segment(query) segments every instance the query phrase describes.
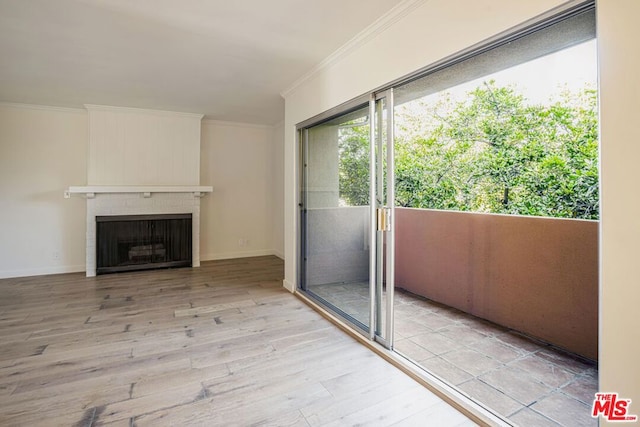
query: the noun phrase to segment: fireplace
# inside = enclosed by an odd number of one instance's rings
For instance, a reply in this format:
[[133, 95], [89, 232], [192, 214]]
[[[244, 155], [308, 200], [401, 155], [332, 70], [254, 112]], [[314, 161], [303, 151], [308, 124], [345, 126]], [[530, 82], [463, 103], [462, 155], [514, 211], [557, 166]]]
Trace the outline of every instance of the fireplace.
[[[88, 147], [87, 185], [71, 186], [65, 191], [65, 198], [80, 194], [86, 198], [86, 276], [92, 277], [99, 273], [146, 268], [169, 267], [181, 265], [200, 266], [200, 198], [212, 191], [212, 186], [200, 186], [201, 114], [94, 105], [87, 105], [89, 130]], [[103, 241], [98, 245], [98, 228], [114, 226], [108, 222], [127, 221], [131, 218], [115, 219], [111, 216], [152, 215], [191, 214], [191, 240], [182, 239], [180, 245], [183, 249], [177, 251], [173, 242], [169, 243], [157, 236], [158, 223], [154, 221], [140, 228], [156, 227], [151, 231], [135, 232], [133, 237], [107, 237], [111, 241], [109, 250], [103, 248]], [[122, 224], [116, 227], [117, 233], [135, 226]], [[185, 255], [191, 241], [190, 256]]]
[[125, 215], [96, 216], [96, 273], [100, 274], [127, 271], [161, 268], [192, 266], [192, 214], [186, 214]]
[[[97, 273], [97, 232], [98, 224], [97, 217], [107, 217], [113, 220], [116, 216], [141, 218], [159, 215], [191, 215], [191, 254], [190, 263], [184, 264], [194, 267], [200, 267], [200, 199], [204, 194], [212, 191], [212, 187], [200, 186], [178, 186], [174, 187], [162, 186], [87, 186], [83, 187], [69, 187], [67, 198], [74, 194], [86, 194], [87, 208], [86, 231], [86, 277], [94, 277]], [[132, 250], [142, 254], [144, 250], [148, 252], [161, 248], [157, 246], [143, 248], [138, 247]], [[160, 258], [160, 251], [154, 255], [146, 255], [156, 259]], [[157, 245], [162, 242], [152, 242], [145, 245]], [[139, 269], [136, 267], [130, 267], [126, 270]], [[159, 265], [153, 265], [153, 268], [162, 267]], [[146, 246], [142, 243], [135, 246]]]

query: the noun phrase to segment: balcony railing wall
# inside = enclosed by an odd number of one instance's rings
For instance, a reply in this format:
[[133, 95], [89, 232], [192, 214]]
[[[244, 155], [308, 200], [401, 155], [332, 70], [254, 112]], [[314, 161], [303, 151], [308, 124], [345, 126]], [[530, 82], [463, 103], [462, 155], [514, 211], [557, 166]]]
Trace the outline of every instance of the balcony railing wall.
[[396, 286], [417, 294], [537, 338], [597, 361], [598, 337], [598, 221], [592, 221], [486, 214], [416, 209], [396, 208]]
[[[594, 360], [598, 358], [598, 221], [593, 221], [514, 216], [418, 209], [396, 208], [396, 286], [555, 345]], [[366, 281], [368, 276], [368, 207], [318, 208], [309, 210], [307, 220], [314, 226], [309, 230], [307, 252], [308, 286], [320, 283], [346, 283]]]

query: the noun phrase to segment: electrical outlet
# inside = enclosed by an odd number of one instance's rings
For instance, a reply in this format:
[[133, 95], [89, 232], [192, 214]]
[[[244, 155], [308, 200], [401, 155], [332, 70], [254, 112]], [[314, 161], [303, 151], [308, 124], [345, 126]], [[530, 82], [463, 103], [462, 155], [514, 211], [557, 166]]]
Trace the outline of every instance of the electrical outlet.
[[238, 241], [238, 245], [241, 247], [246, 247], [248, 245], [249, 241], [247, 238], [240, 238]]
[[60, 259], [60, 252], [58, 251], [53, 251], [52, 254], [52, 260], [55, 261], [59, 261]]

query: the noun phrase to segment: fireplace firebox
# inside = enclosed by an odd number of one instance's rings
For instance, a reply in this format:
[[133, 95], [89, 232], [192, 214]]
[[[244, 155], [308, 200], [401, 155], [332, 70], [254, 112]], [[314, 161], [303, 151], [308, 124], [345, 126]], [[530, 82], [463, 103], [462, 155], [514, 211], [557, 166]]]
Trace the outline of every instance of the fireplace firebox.
[[175, 267], [192, 266], [192, 214], [164, 214], [162, 215], [140, 215], [96, 216], [96, 260], [97, 264], [96, 273], [101, 274], [128, 271]]

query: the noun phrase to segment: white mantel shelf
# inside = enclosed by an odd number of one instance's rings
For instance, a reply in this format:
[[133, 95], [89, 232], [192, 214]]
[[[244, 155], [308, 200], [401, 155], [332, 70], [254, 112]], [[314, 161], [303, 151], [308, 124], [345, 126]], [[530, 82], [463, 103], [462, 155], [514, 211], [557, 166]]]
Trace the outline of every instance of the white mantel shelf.
[[88, 198], [94, 198], [96, 194], [105, 193], [117, 194], [118, 193], [139, 193], [145, 197], [151, 197], [151, 193], [193, 193], [194, 196], [201, 197], [208, 193], [213, 191], [212, 186], [70, 186], [64, 193], [64, 198], [69, 198], [74, 194], [83, 195]]

